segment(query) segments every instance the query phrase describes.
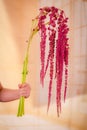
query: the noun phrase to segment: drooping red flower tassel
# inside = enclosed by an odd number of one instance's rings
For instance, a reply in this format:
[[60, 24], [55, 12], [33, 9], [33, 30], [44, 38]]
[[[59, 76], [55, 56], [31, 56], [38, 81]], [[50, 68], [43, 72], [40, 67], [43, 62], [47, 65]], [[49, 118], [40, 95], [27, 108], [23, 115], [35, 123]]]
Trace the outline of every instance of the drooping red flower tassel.
[[44, 22], [44, 21], [46, 17], [45, 15], [41, 15], [39, 18], [38, 26], [40, 30], [41, 34], [41, 40], [40, 44], [41, 58], [40, 56], [41, 60], [41, 65], [40, 76], [40, 80], [43, 87], [44, 85], [44, 69], [45, 65], [44, 67], [45, 59], [45, 54], [46, 40], [46, 26]]
[[66, 24], [66, 22], [68, 19], [64, 17], [64, 13], [65, 12], [61, 11], [58, 19], [58, 26], [59, 24], [58, 29], [58, 39], [56, 43], [56, 64], [55, 62], [56, 68], [56, 75], [55, 73], [56, 77], [56, 83], [57, 81], [56, 91], [56, 96], [57, 110], [58, 116], [61, 111], [61, 97], [62, 85], [63, 77], [64, 63], [65, 65], [65, 83], [64, 96], [64, 100], [65, 102], [66, 95], [67, 81], [68, 71], [66, 67], [68, 64], [68, 48], [66, 47], [67, 45], [67, 34], [69, 30]]
[[50, 49], [49, 51], [50, 59], [50, 78], [49, 85], [48, 98], [48, 107], [47, 112], [49, 109], [51, 99], [52, 87], [53, 78], [54, 70], [54, 57], [55, 45], [55, 41], [56, 31], [54, 30], [50, 30], [52, 31], [49, 39], [50, 41], [49, 45]]

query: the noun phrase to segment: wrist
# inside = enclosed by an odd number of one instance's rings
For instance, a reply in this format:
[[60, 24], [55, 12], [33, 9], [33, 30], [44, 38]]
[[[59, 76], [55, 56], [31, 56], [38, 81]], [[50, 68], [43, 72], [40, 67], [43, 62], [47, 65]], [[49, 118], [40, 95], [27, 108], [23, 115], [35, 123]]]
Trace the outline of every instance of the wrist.
[[19, 89], [15, 91], [16, 95], [16, 98], [19, 99], [20, 97], [20, 93]]

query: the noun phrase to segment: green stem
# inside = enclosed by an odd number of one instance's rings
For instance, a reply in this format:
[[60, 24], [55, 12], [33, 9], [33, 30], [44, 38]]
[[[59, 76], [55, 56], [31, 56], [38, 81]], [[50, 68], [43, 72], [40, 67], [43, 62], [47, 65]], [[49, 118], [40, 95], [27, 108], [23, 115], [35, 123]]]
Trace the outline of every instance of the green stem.
[[[28, 55], [31, 41], [33, 37], [38, 31], [38, 25], [37, 27], [35, 23], [35, 28], [33, 29], [29, 38], [28, 43], [26, 54], [23, 64], [22, 78], [22, 83], [25, 83], [26, 81], [26, 77], [28, 73], [28, 68], [27, 70], [28, 66], [28, 60], [29, 56]], [[24, 97], [20, 97], [19, 103], [17, 116], [19, 117], [20, 116], [24, 115], [24, 104], [25, 98]]]

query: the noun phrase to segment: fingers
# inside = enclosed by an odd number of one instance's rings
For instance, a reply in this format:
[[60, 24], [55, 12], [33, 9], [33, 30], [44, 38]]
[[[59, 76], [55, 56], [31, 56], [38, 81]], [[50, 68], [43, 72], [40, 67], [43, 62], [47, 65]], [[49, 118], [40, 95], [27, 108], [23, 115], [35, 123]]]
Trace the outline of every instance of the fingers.
[[23, 83], [25, 84], [19, 84], [18, 87], [19, 85], [20, 96], [25, 96], [23, 97], [27, 98], [31, 95], [30, 94], [31, 89], [29, 84], [27, 83]]
[[24, 84], [18, 84], [19, 89], [20, 88], [26, 87], [29, 86], [27, 87], [31, 86], [27, 83], [22, 83]]

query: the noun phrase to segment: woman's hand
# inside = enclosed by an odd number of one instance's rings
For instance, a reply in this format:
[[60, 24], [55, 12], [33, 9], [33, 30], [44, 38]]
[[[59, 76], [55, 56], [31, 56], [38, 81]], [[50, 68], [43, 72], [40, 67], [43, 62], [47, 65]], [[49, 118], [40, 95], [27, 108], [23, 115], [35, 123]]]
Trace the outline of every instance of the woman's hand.
[[17, 85], [19, 86], [19, 95], [20, 97], [23, 96], [26, 98], [28, 98], [30, 95], [31, 89], [29, 84], [27, 83], [23, 83], [25, 84], [21, 84]]

